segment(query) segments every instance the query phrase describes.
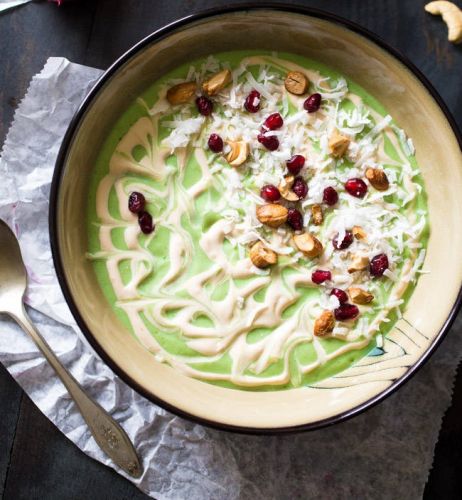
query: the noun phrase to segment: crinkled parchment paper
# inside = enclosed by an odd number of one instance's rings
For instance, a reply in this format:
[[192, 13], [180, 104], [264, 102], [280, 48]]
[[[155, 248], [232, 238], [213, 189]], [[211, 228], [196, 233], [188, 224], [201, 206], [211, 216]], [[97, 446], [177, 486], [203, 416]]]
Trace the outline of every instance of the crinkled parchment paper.
[[9, 9], [11, 9], [25, 3], [28, 3], [33, 0], [0, 0], [0, 12], [5, 11]]
[[[344, 423], [323, 430], [295, 435], [264, 437], [243, 436], [211, 430], [186, 421], [160, 409], [135, 393], [112, 373], [90, 348], [76, 326], [64, 301], [54, 273], [48, 239], [47, 217], [49, 188], [55, 159], [66, 127], [79, 103], [101, 73], [97, 70], [73, 64], [62, 58], [51, 58], [41, 73], [34, 77], [27, 94], [19, 107], [5, 143], [0, 163], [0, 217], [6, 220], [18, 235], [29, 273], [28, 301], [32, 318], [62, 361], [94, 399], [99, 401], [124, 427], [135, 444], [144, 463], [146, 473], [134, 484], [157, 499], [266, 499], [308, 498], [337, 499], [421, 498], [429, 470], [443, 414], [450, 402], [454, 375], [462, 350], [462, 317], [458, 319], [441, 347], [426, 366], [407, 384], [384, 402], [363, 414]], [[46, 416], [84, 452], [109, 466], [113, 466], [98, 448], [64, 388], [27, 336], [12, 322], [2, 317], [0, 323], [0, 360]]]

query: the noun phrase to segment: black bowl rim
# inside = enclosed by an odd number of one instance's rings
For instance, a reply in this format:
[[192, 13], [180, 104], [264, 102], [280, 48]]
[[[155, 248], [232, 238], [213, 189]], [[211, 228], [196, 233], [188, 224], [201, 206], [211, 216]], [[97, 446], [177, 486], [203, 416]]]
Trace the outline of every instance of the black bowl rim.
[[146, 46], [167, 36], [175, 30], [190, 23], [212, 17], [241, 11], [274, 10], [305, 15], [325, 20], [342, 26], [373, 42], [397, 59], [415, 75], [437, 103], [449, 123], [462, 151], [462, 135], [451, 113], [440, 95], [426, 77], [409, 59], [378, 36], [362, 26], [335, 14], [314, 8], [297, 5], [288, 5], [278, 2], [267, 2], [258, 4], [243, 3], [230, 6], [207, 9], [187, 16], [168, 24], [152, 33], [133, 46], [111, 65], [103, 74], [82, 102], [71, 121], [63, 140], [57, 159], [51, 185], [49, 209], [49, 231], [52, 255], [58, 279], [67, 303], [78, 325], [93, 348], [106, 364], [129, 386], [155, 404], [175, 414], [197, 423], [220, 430], [247, 434], [270, 435], [320, 429], [346, 420], [374, 406], [392, 394], [415, 374], [419, 368], [423, 366], [440, 344], [450, 328], [462, 303], [462, 284], [457, 297], [445, 322], [430, 346], [416, 363], [409, 368], [405, 374], [398, 378], [386, 389], [363, 403], [336, 415], [319, 421], [287, 427], [263, 428], [233, 425], [202, 418], [184, 411], [157, 397], [136, 382], [109, 357], [85, 323], [75, 303], [65, 276], [63, 263], [61, 258], [56, 214], [62, 175], [68, 150], [78, 126], [87, 109], [108, 79], [124, 64]]

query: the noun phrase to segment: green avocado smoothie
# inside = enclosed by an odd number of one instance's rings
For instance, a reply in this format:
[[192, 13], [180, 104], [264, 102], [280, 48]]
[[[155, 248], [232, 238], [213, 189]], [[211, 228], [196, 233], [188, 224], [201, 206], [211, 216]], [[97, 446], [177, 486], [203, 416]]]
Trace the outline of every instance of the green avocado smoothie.
[[99, 153], [90, 186], [88, 208], [88, 258], [93, 259], [96, 276], [111, 307], [126, 327], [153, 355], [153, 362], [163, 362], [191, 377], [228, 388], [252, 390], [279, 390], [313, 384], [346, 369], [369, 353], [380, 354], [384, 338], [404, 311], [424, 261], [429, 229], [424, 185], [414, 154], [414, 145], [383, 107], [361, 87], [319, 62], [290, 54], [258, 51], [220, 53], [181, 66], [154, 83], [118, 120]]

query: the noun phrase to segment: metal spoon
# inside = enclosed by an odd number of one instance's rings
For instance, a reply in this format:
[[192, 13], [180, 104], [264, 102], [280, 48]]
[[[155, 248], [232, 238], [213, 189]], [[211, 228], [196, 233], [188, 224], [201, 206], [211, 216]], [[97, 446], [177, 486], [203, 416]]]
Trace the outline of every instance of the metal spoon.
[[39, 332], [35, 329], [24, 308], [23, 297], [26, 289], [27, 277], [18, 242], [15, 236], [6, 223], [0, 220], [0, 313], [5, 313], [12, 317], [30, 336], [58, 375], [70, 394], [88, 425], [98, 445], [120, 468], [133, 477], [140, 477], [142, 473], [142, 468], [135, 450], [128, 436], [119, 424], [99, 405], [88, 397], [82, 388], [72, 375], [68, 373]]

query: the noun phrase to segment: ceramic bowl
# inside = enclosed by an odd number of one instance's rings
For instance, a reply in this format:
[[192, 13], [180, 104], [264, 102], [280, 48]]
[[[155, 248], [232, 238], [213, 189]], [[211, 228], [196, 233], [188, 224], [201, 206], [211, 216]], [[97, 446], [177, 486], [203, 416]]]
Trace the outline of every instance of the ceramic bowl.
[[[256, 433], [311, 429], [338, 422], [361, 411], [383, 399], [410, 378], [435, 349], [448, 329], [461, 299], [462, 267], [462, 168], [461, 137], [446, 107], [432, 86], [413, 65], [375, 36], [356, 25], [332, 15], [313, 10], [277, 5], [212, 10], [183, 19], [157, 31], [136, 45], [108, 69], [82, 104], [68, 130], [56, 165], [50, 203], [50, 234], [56, 270], [67, 301], [80, 327], [96, 351], [127, 384], [152, 401], [177, 414], [223, 429]], [[96, 155], [117, 118], [139, 94], [163, 74], [187, 61], [213, 52], [256, 48], [297, 53], [323, 62], [358, 83], [379, 100], [414, 141], [427, 190], [431, 231], [424, 268], [430, 272], [421, 276], [405, 312], [385, 341], [385, 354], [379, 357], [366, 356], [351, 368], [314, 386], [275, 392], [254, 392], [226, 389], [187, 377], [155, 359], [120, 323], [100, 290], [91, 262], [85, 258], [87, 239], [85, 220], [89, 183]]]

